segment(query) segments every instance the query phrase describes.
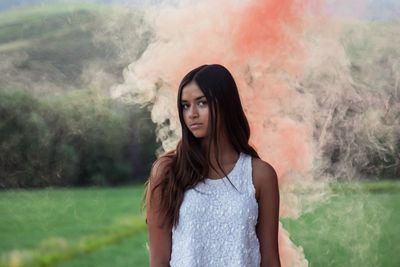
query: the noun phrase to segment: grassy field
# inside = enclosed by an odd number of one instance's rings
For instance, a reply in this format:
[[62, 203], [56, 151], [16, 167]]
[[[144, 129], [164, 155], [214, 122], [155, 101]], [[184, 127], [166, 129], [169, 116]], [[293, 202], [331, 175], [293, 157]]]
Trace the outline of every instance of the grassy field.
[[[6, 257], [15, 266], [60, 266], [64, 267], [93, 266], [99, 267], [106, 266], [148, 266], [146, 245], [147, 237], [146, 229], [139, 205], [142, 194], [142, 186], [119, 188], [57, 189], [30, 191], [21, 190], [0, 192], [0, 253], [3, 260], [2, 266], [12, 266], [5, 262]], [[280, 219], [283, 225], [296, 245], [303, 247], [305, 255], [310, 267], [327, 266], [400, 266], [400, 258], [398, 254], [398, 245], [400, 241], [400, 231], [398, 227], [400, 220], [400, 213], [394, 213], [400, 202], [399, 182], [364, 183], [360, 188], [353, 185], [333, 185], [336, 195], [316, 208], [313, 212], [304, 214], [296, 220]]]

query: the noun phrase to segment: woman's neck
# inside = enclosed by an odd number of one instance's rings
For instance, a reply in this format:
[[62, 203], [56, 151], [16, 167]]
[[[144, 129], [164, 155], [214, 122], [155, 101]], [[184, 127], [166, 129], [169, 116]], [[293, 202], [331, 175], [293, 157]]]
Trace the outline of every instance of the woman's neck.
[[[229, 141], [227, 137], [227, 136], [222, 133], [221, 133], [219, 137], [218, 144], [218, 159], [219, 163], [223, 166], [225, 165], [229, 165], [237, 161], [238, 155], [239, 153], [237, 152]], [[203, 146], [203, 150], [206, 154], [209, 148], [210, 149], [209, 153], [210, 157], [210, 161], [213, 166], [218, 166], [217, 161], [217, 152], [214, 144], [209, 145], [209, 139], [205, 139], [202, 145]]]

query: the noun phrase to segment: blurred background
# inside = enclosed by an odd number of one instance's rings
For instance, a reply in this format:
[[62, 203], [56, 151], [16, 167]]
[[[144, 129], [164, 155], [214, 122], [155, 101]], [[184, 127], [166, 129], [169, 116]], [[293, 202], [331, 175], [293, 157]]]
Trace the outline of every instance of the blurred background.
[[[176, 6], [178, 1], [81, 1], [0, 0], [0, 260], [0, 266], [148, 266], [146, 227], [140, 205], [145, 182], [153, 161], [166, 148], [165, 121], [159, 121], [154, 100], [134, 100], [146, 94], [127, 91], [115, 96], [115, 84], [130, 85], [129, 72], [133, 62], [139, 62], [152, 44], [158, 44], [157, 30], [146, 18], [147, 10], [157, 9], [164, 5]], [[313, 137], [318, 148], [318, 158], [322, 163], [314, 173], [329, 176], [329, 194], [318, 206], [308, 198], [297, 216], [287, 216], [280, 221], [302, 259], [298, 266], [399, 266], [400, 215], [397, 211], [400, 200], [400, 5], [395, 1], [368, 1], [360, 11], [360, 2], [326, 1], [326, 13], [342, 21], [338, 39], [345, 52], [352, 88], [344, 88], [338, 102], [327, 104], [322, 99], [326, 78], [337, 70], [309, 74], [295, 89], [311, 92], [321, 113], [315, 115]], [[315, 187], [294, 194], [298, 199]], [[290, 202], [283, 192], [284, 204], [290, 206]]]
[[[155, 125], [152, 121], [147, 107], [110, 98], [109, 89], [111, 85], [122, 81], [122, 70], [142, 53], [152, 37], [151, 30], [142, 28], [142, 13], [133, 7], [127, 12], [103, 1], [94, 2], [70, 1], [2, 1], [0, 3], [0, 165], [0, 252], [2, 259], [1, 266], [55, 266], [114, 266], [147, 266], [144, 220], [137, 218], [144, 183], [159, 145], [155, 135]], [[115, 17], [122, 21], [114, 28], [104, 22]], [[122, 36], [127, 31], [123, 27], [133, 28], [129, 36]], [[137, 38], [137, 44], [130, 41], [133, 37]]]

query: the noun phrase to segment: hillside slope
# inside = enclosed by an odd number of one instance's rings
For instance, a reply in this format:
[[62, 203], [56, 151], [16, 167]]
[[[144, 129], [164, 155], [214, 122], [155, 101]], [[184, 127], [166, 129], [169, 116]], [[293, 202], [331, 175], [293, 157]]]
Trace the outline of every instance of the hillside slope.
[[[110, 6], [97, 4], [48, 4], [27, 7], [1, 12], [0, 21], [0, 59], [2, 63], [0, 67], [0, 86], [11, 88], [24, 88], [40, 94], [93, 86], [106, 90], [113, 83], [121, 81], [123, 68], [140, 56], [149, 42], [152, 35], [149, 27], [144, 24], [141, 11], [137, 10], [124, 11]], [[130, 27], [128, 35], [124, 27]], [[126, 20], [126, 24], [119, 23]]]

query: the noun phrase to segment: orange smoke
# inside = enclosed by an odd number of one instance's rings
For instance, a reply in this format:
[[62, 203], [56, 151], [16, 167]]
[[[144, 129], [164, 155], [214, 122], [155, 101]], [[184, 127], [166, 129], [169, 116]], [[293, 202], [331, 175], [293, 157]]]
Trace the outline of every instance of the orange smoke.
[[[159, 134], [174, 132], [167, 138], [163, 138], [163, 149], [173, 149], [181, 133], [175, 105], [177, 88], [180, 80], [189, 70], [202, 64], [217, 63], [224, 65], [231, 71], [238, 85], [243, 104], [251, 126], [252, 134], [251, 141], [263, 159], [273, 165], [278, 173], [281, 191], [280, 217], [298, 217], [301, 213], [301, 203], [297, 195], [290, 191], [294, 187], [314, 186], [315, 180], [311, 173], [315, 153], [313, 139], [313, 111], [314, 99], [297, 88], [297, 79], [304, 69], [303, 62], [307, 54], [303, 44], [304, 28], [307, 24], [308, 7], [311, 1], [276, 0], [262, 1], [250, 1], [235, 4], [231, 1], [208, 1], [188, 2], [184, 1], [177, 7], [166, 7], [149, 10], [147, 18], [155, 29], [157, 38], [147, 49], [140, 59], [132, 63], [125, 72], [125, 83], [114, 88], [115, 94], [126, 92], [132, 93], [138, 99], [153, 102], [152, 119], [161, 126]], [[300, 267], [308, 265], [301, 247], [297, 247], [289, 240], [289, 235], [280, 224], [279, 238], [282, 266], [293, 266]], [[169, 119], [170, 124], [162, 124]]]

